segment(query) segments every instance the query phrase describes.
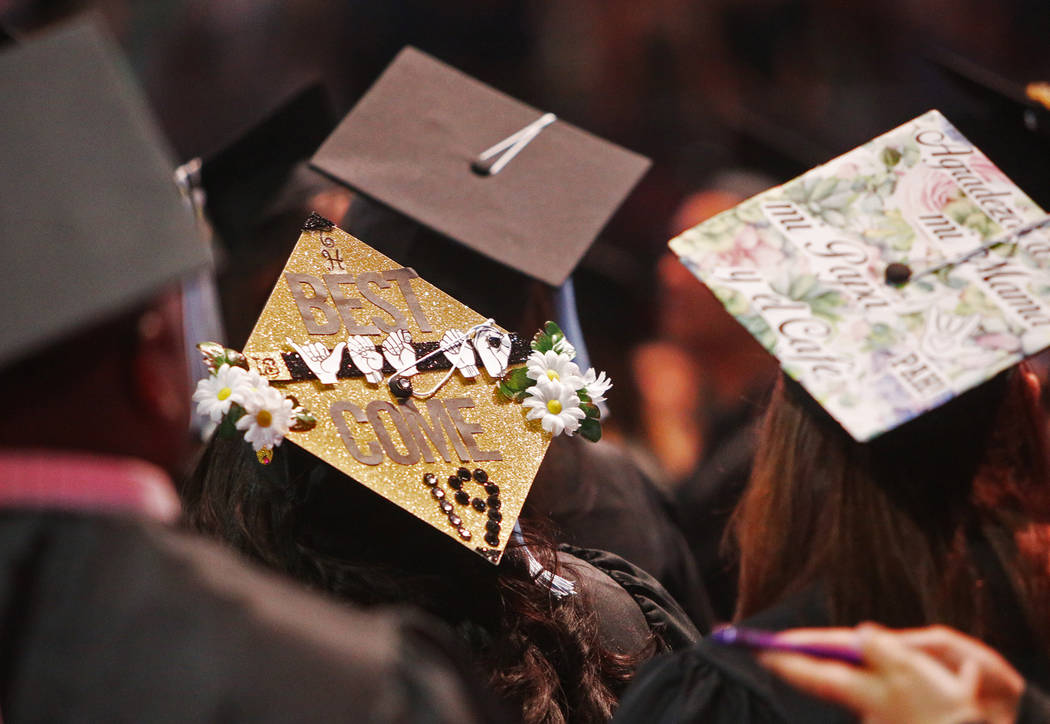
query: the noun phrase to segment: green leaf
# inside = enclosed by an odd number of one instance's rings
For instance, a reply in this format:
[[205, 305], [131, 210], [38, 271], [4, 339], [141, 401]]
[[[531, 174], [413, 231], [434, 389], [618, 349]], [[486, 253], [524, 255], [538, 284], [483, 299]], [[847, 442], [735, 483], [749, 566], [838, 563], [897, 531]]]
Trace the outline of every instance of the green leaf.
[[598, 442], [601, 438], [601, 427], [598, 421], [592, 418], [586, 418], [581, 424], [578, 431], [581, 436], [592, 442]]
[[504, 397], [508, 400], [515, 400], [517, 393], [504, 381], [499, 382], [499, 391], [503, 397]]
[[901, 152], [894, 148], [887, 146], [881, 151], [880, 158], [886, 166], [891, 168], [899, 163], [902, 157]]
[[588, 419], [599, 420], [601, 415], [600, 410], [597, 406], [591, 403], [581, 403], [581, 408], [585, 413]]
[[245, 414], [245, 410], [237, 404], [232, 404], [229, 410], [217, 428], [215, 433], [222, 437], [227, 438], [233, 437], [239, 433], [236, 427], [236, 422]]
[[556, 342], [560, 339], [564, 339], [565, 336], [560, 327], [554, 321], [547, 321], [541, 330], [537, 332], [532, 341], [531, 346], [534, 351], [544, 352], [552, 350]]
[[528, 377], [527, 372], [527, 367], [523, 366], [519, 366], [511, 370], [509, 376], [505, 379], [511, 389], [517, 392], [521, 392], [534, 385], [535, 381]]
[[582, 388], [576, 391], [577, 396], [582, 403], [587, 403], [591, 402], [591, 398], [586, 391], [586, 388]]
[[289, 430], [297, 432], [303, 432], [311, 430], [316, 426], [317, 422], [316, 418], [308, 411], [298, 406], [293, 410], [294, 421]]
[[531, 343], [531, 347], [534, 351], [543, 352], [549, 351], [553, 349], [554, 341], [552, 338], [541, 331], [535, 335]]

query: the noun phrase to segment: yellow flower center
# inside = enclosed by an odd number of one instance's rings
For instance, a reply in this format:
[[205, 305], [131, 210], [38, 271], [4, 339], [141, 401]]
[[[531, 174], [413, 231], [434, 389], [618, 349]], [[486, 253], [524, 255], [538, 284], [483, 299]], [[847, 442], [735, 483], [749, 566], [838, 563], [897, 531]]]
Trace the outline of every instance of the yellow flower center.
[[223, 387], [218, 393], [216, 398], [220, 401], [225, 401], [232, 393], [231, 387]]
[[270, 412], [264, 409], [259, 411], [256, 415], [256, 422], [258, 426], [264, 428], [269, 427], [272, 423], [272, 416]]
[[548, 369], [546, 372], [547, 377], [551, 380], [560, 380], [559, 374], [553, 369]]
[[550, 413], [556, 415], [560, 413], [563, 409], [562, 404], [559, 400], [555, 399], [547, 401], [547, 408]]

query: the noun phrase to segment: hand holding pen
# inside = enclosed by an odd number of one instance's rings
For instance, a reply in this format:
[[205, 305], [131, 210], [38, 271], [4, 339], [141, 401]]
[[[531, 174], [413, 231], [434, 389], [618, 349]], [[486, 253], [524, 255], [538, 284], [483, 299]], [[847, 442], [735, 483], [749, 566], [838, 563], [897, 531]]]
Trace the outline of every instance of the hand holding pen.
[[719, 631], [713, 638], [729, 645], [741, 645], [760, 650], [759, 662], [801, 690], [853, 710], [865, 723], [926, 724], [958, 724], [977, 722], [1004, 724], [1015, 722], [1025, 681], [999, 654], [981, 642], [943, 626], [893, 631], [869, 623], [854, 628], [800, 629], [777, 633], [736, 629], [730, 635]]

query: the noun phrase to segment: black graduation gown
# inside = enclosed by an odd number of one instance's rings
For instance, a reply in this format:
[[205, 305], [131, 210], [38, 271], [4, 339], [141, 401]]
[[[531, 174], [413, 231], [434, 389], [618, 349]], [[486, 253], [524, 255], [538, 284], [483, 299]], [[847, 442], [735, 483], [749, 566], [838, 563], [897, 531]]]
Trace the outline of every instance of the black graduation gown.
[[[700, 640], [700, 633], [679, 604], [654, 577], [617, 555], [603, 551], [563, 545], [559, 548], [559, 572], [575, 582], [598, 616], [600, 634], [604, 648], [623, 654], [636, 654], [645, 649], [652, 650], [654, 654], [684, 649]], [[657, 643], [654, 651], [651, 646], [654, 636]]]
[[578, 438], [557, 437], [552, 443], [527, 499], [525, 510], [551, 519], [558, 528], [561, 539], [573, 545], [607, 551], [622, 557], [652, 575], [678, 602], [702, 633], [709, 631], [712, 621], [711, 609], [691, 553], [669, 510], [670, 503], [625, 452], [609, 442], [591, 443]]
[[1047, 724], [1050, 720], [1050, 696], [1038, 688], [1029, 683], [1026, 687], [1020, 703], [1016, 724]]
[[[751, 652], [704, 640], [689, 649], [651, 662], [629, 687], [613, 720], [619, 724], [663, 724], [693, 722], [708, 724], [743, 724], [755, 722], [837, 724], [856, 722], [857, 718], [843, 708], [808, 696], [790, 687], [758, 664]], [[740, 625], [769, 630], [829, 626], [830, 622], [819, 587], [813, 587], [746, 621]], [[1041, 685], [1047, 662], [1046, 657], [1018, 656], [1004, 651], [1004, 656], [1025, 676]], [[1031, 712], [1039, 712], [1038, 692], [1027, 691], [1023, 705]]]
[[332, 604], [255, 570], [213, 545], [149, 521], [98, 514], [6, 510], [0, 511], [0, 709], [6, 722], [173, 722], [242, 721], [467, 722], [492, 720], [483, 694], [448, 647], [439, 627], [413, 614], [363, 613]]

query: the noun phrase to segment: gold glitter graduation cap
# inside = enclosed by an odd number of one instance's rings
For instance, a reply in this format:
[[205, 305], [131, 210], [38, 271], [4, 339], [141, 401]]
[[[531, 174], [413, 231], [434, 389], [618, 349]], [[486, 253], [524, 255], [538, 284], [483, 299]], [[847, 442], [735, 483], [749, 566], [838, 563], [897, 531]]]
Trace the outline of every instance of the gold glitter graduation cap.
[[507, 369], [520, 365], [531, 351], [529, 341], [507, 333], [405, 267], [315, 215], [309, 219], [243, 351], [249, 366], [285, 395], [291, 395], [318, 420], [312, 430], [287, 433], [291, 441], [495, 563], [499, 560], [551, 438], [538, 421], [527, 420], [525, 407], [499, 394], [499, 383]]

